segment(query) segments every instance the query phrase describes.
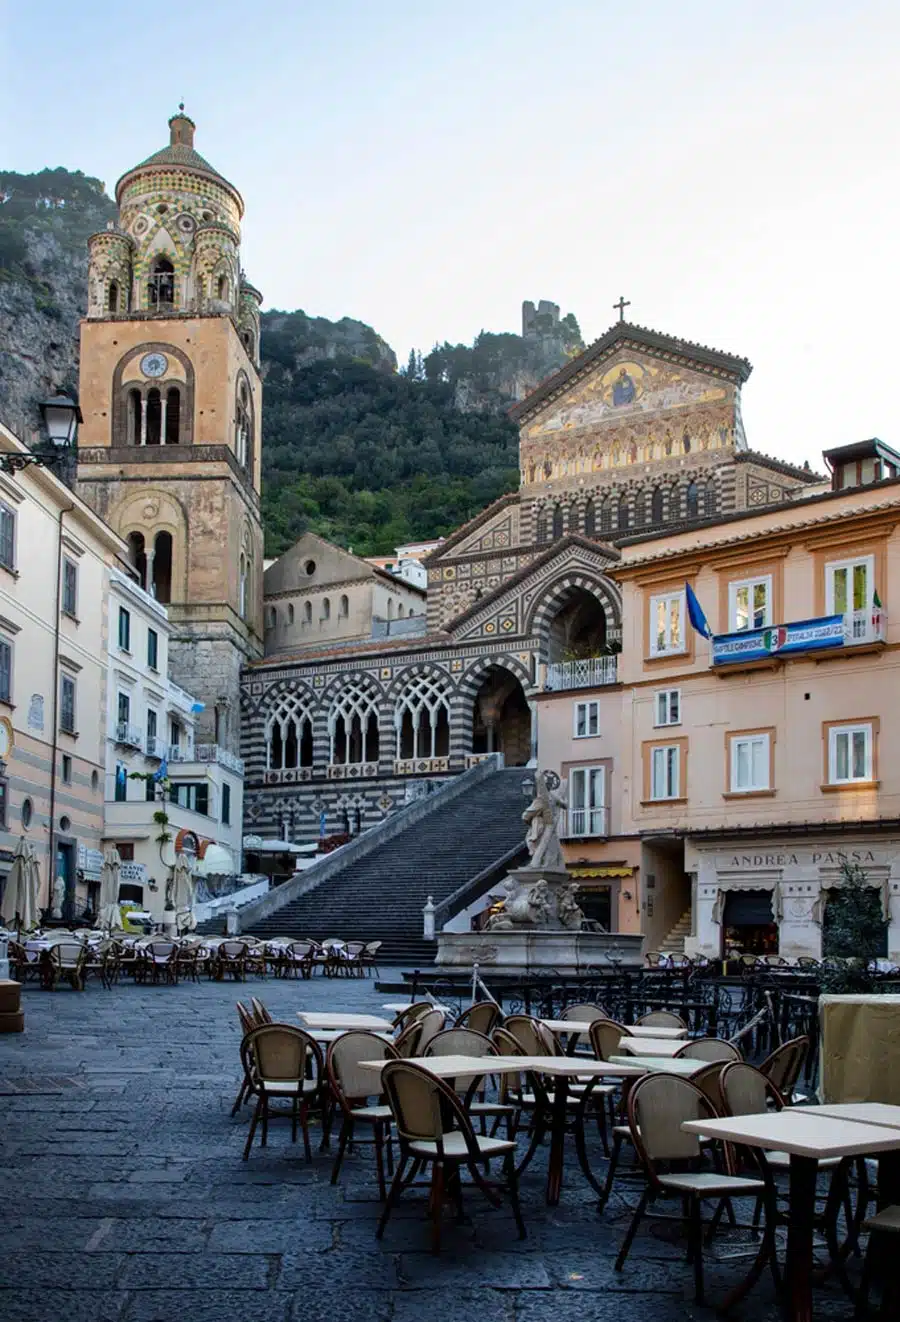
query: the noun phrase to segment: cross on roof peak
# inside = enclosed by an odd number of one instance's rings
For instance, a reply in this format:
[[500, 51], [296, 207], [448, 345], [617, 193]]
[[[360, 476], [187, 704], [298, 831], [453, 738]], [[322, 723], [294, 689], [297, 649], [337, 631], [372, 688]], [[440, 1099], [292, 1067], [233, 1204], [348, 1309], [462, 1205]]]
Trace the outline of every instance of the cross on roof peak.
[[619, 322], [624, 321], [624, 312], [625, 308], [631, 305], [630, 300], [626, 300], [621, 295], [619, 301], [613, 305], [614, 310], [619, 310]]

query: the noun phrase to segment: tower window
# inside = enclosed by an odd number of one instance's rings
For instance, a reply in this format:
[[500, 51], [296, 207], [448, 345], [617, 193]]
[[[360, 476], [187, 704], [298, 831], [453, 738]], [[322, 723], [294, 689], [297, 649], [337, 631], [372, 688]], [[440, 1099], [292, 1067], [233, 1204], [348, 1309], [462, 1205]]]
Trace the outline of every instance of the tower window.
[[239, 613], [242, 618], [246, 618], [248, 611], [248, 563], [246, 555], [243, 552], [240, 557], [239, 568]]
[[288, 624], [294, 624], [294, 605], [289, 603], [287, 611]]
[[686, 513], [688, 518], [696, 518], [698, 515], [699, 501], [699, 492], [697, 483], [693, 481], [687, 486], [686, 499]]
[[172, 568], [172, 558], [173, 546], [171, 534], [162, 530], [155, 536], [152, 575], [152, 593], [161, 604], [168, 604], [171, 600]]
[[308, 601], [304, 605], [304, 623], [308, 624], [312, 624], [312, 603]]
[[219, 275], [217, 283], [217, 298], [222, 301], [227, 301], [229, 296], [229, 283], [226, 275]]
[[618, 529], [623, 530], [628, 529], [630, 521], [630, 513], [628, 500], [627, 496], [623, 494], [620, 498], [618, 506]]
[[162, 402], [160, 390], [154, 387], [148, 391], [146, 399], [146, 426], [144, 443], [148, 445], [159, 445], [161, 438], [162, 410]]
[[148, 282], [148, 305], [151, 309], [156, 308], [171, 307], [175, 300], [175, 283], [174, 268], [171, 262], [165, 258], [159, 258], [154, 262]]
[[322, 603], [322, 620], [326, 620], [330, 619], [331, 606], [329, 597], [324, 597]]
[[142, 403], [140, 391], [136, 389], [131, 389], [128, 394], [127, 415], [127, 443], [133, 445], [139, 444], [141, 440], [142, 420]]
[[139, 577], [141, 587], [149, 591], [151, 587], [147, 580], [147, 559], [145, 549], [145, 540], [142, 533], [134, 531], [128, 535], [129, 552], [131, 561]]
[[558, 504], [553, 508], [552, 521], [552, 536], [554, 540], [561, 538], [564, 530], [563, 523], [563, 513], [562, 506]]
[[585, 535], [589, 537], [594, 537], [596, 530], [596, 517], [595, 504], [593, 499], [589, 498], [586, 503], [585, 507], [584, 526]]
[[115, 314], [119, 308], [119, 288], [117, 282], [114, 280], [110, 282], [108, 293], [108, 311]]
[[180, 437], [180, 412], [181, 398], [179, 389], [175, 387], [170, 387], [167, 392], [166, 399], [165, 426], [164, 432], [166, 445], [178, 444]]

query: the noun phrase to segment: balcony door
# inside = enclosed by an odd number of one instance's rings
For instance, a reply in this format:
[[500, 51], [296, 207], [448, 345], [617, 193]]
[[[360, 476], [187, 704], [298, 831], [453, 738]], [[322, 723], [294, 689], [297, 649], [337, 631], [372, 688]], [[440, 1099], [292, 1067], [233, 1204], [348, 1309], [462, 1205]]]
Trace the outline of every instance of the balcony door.
[[606, 834], [606, 772], [604, 767], [584, 767], [571, 770], [569, 778], [568, 834], [573, 837], [602, 836]]

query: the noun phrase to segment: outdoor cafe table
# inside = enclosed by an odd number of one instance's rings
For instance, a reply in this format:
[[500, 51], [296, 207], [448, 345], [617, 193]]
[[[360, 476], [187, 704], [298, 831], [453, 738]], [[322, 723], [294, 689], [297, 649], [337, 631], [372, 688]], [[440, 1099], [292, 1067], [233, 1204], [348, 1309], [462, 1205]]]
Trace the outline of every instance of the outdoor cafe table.
[[621, 1037], [619, 1044], [620, 1051], [636, 1056], [672, 1057], [685, 1045], [685, 1041], [653, 1037], [636, 1037], [629, 1035]]
[[373, 1031], [391, 1031], [393, 1027], [392, 1021], [381, 1017], [367, 1014], [298, 1011], [298, 1016], [307, 1029], [323, 1029], [347, 1031], [357, 1029]]
[[[414, 1004], [422, 1004], [422, 1001], [418, 1002], [408, 1001], [401, 1002], [397, 1001], [383, 1004], [382, 1008], [396, 1014], [402, 1014], [412, 1008]], [[441, 1010], [446, 1014], [451, 1013], [450, 1008], [442, 1003], [431, 1003], [433, 1009]]]
[[813, 1258], [813, 1237], [818, 1163], [821, 1159], [871, 1155], [879, 1158], [879, 1200], [882, 1205], [900, 1202], [900, 1131], [878, 1123], [862, 1123], [826, 1115], [820, 1107], [796, 1107], [761, 1114], [683, 1122], [682, 1128], [688, 1132], [744, 1146], [788, 1153], [790, 1157], [789, 1180], [789, 1218], [785, 1269], [788, 1315], [791, 1322], [811, 1322], [813, 1316], [811, 1285]]
[[[447, 1055], [411, 1058], [411, 1063], [421, 1066], [439, 1078], [446, 1079], [481, 1077], [488, 1075], [535, 1073], [554, 1080], [551, 1105], [550, 1144], [546, 1192], [547, 1206], [558, 1205], [562, 1186], [569, 1079], [585, 1079], [592, 1076], [604, 1078], [636, 1078], [647, 1071], [642, 1064], [615, 1063], [562, 1056], [486, 1056], [476, 1057]], [[593, 1188], [597, 1187], [584, 1150], [583, 1138], [579, 1133], [576, 1147], [580, 1165]], [[519, 1172], [525, 1169], [535, 1154], [542, 1132], [536, 1128], [534, 1139], [519, 1168]], [[382, 1070], [386, 1061], [360, 1061], [362, 1068]]]
[[694, 1058], [675, 1059], [668, 1056], [662, 1056], [654, 1057], [641, 1055], [636, 1057], [612, 1055], [610, 1059], [610, 1064], [629, 1064], [635, 1067], [640, 1066], [643, 1073], [650, 1072], [662, 1072], [689, 1078], [706, 1066], [709, 1062]]
[[[346, 1035], [347, 1029], [329, 1029], [309, 1028], [305, 1030], [313, 1039], [320, 1044], [327, 1047], [334, 1041]], [[374, 1035], [388, 1042], [393, 1042], [393, 1037], [390, 1032], [378, 1031]]]

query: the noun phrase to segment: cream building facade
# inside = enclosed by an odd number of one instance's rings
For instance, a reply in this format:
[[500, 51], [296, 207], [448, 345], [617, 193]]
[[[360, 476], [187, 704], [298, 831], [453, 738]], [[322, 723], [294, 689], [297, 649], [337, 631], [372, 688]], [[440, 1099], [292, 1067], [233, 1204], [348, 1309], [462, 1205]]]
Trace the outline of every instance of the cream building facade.
[[[151, 914], [155, 922], [164, 922], [165, 882], [177, 852], [183, 851], [194, 861], [195, 875], [234, 874], [241, 871], [241, 837], [243, 802], [243, 764], [224, 747], [196, 739], [195, 724], [203, 704], [168, 678], [171, 627], [166, 608], [136, 583], [131, 575], [112, 569], [109, 576], [109, 677], [107, 702], [104, 840], [115, 844], [122, 859], [119, 896]], [[169, 821], [156, 820], [162, 812]]]
[[[0, 473], [0, 798], [0, 875], [7, 870], [17, 843], [22, 837], [34, 847], [41, 875], [40, 907], [49, 907], [54, 881], [60, 875], [65, 883], [64, 917], [74, 920], [96, 907], [103, 826], [107, 723], [108, 600], [110, 575], [127, 559], [127, 546], [84, 502], [47, 469], [31, 467], [10, 477]], [[27, 449], [0, 423], [0, 452], [27, 453]]]

